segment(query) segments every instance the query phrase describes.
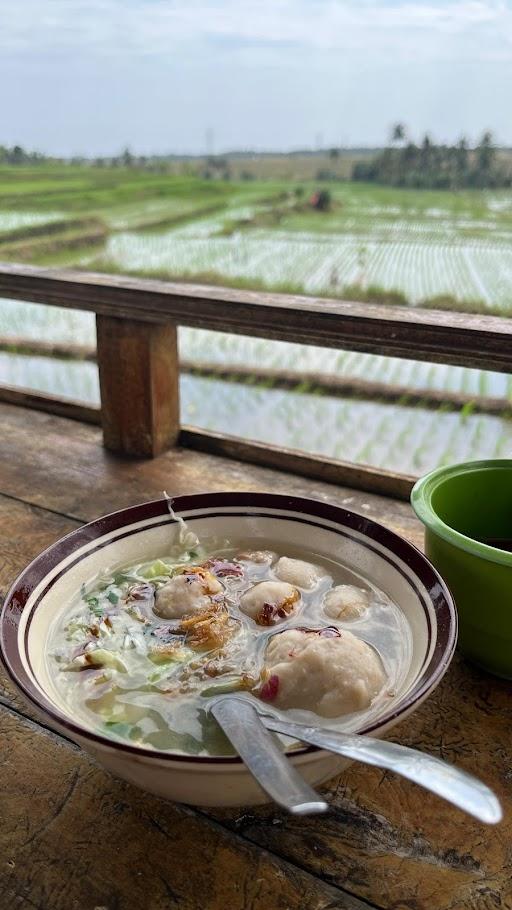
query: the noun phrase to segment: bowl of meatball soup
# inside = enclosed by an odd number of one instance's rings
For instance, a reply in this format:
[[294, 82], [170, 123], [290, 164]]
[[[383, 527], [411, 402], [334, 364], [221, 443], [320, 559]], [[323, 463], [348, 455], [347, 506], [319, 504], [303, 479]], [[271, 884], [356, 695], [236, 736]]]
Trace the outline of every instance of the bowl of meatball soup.
[[[107, 515], [71, 533], [36, 558], [15, 581], [5, 601], [0, 624], [1, 656], [12, 681], [54, 729], [75, 741], [114, 774], [169, 799], [191, 804], [231, 806], [268, 802], [209, 711], [214, 698], [233, 692], [284, 718], [333, 729], [384, 737], [431, 693], [449, 666], [456, 640], [456, 616], [450, 594], [434, 567], [408, 542], [367, 518], [322, 501], [268, 493], [219, 492], [162, 498]], [[347, 760], [314, 747], [282, 739], [289, 758], [312, 785], [335, 776], [348, 764]]]

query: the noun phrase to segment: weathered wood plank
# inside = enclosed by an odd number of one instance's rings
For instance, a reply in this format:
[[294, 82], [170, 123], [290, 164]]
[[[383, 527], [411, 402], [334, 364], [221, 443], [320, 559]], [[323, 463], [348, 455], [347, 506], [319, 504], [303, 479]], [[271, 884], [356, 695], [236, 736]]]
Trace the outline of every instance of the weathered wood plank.
[[167, 803], [114, 779], [96, 766], [83, 752], [0, 707], [0, 761], [4, 772], [0, 797], [0, 901], [2, 908], [36, 908], [40, 910], [69, 910], [73, 908], [140, 910], [141, 906], [153, 910], [269, 910], [336, 910], [368, 910], [368, 905], [286, 863], [189, 810]]
[[[0, 598], [2, 602], [9, 588], [23, 568], [43, 550], [56, 540], [78, 527], [80, 522], [10, 498], [0, 495]], [[34, 714], [28, 707], [28, 703], [17, 693], [0, 663], [0, 700], [5, 699], [24, 713]]]
[[22, 300], [90, 311], [108, 316], [159, 323], [168, 319], [178, 324], [215, 330], [338, 348], [512, 372], [512, 323], [508, 319], [477, 314], [469, 314], [286, 295], [87, 273], [3, 263], [0, 267], [0, 295]]
[[[482, 776], [501, 796], [506, 812], [505, 822], [497, 829], [486, 829], [409, 783], [373, 769], [355, 765], [329, 785], [329, 797], [335, 809], [327, 818], [292, 820], [272, 807], [246, 810], [209, 810], [208, 815], [232, 830], [326, 880], [383, 907], [414, 907], [418, 910], [454, 910], [490, 908], [504, 901], [511, 873], [512, 800], [508, 783], [512, 713], [508, 684], [492, 679], [457, 658], [436, 693], [410, 718], [397, 729], [395, 739], [436, 754]], [[35, 552], [75, 526], [75, 521], [0, 497], [0, 593]], [[19, 710], [27, 712], [25, 702], [17, 697], [2, 673], [0, 695]]]
[[[424, 748], [482, 776], [500, 795], [507, 815], [498, 828], [485, 828], [420, 789], [389, 774], [355, 765], [328, 786], [335, 811], [324, 819], [290, 819], [271, 807], [239, 811], [209, 811], [209, 817], [259, 846], [268, 848], [292, 863], [380, 907], [421, 910], [485, 910], [512, 905], [511, 879], [512, 803], [509, 783], [512, 712], [509, 685], [479, 672], [457, 657], [443, 683], [428, 701], [395, 731], [396, 740]], [[44, 502], [52, 509], [64, 505], [80, 519], [158, 494], [160, 483], [175, 493], [203, 489], [273, 489], [328, 499], [376, 518], [418, 543], [422, 537], [419, 527], [406, 504], [337, 488], [195, 452], [174, 451], [150, 462], [131, 462], [103, 453], [99, 430], [42, 414], [30, 414], [30, 422], [20, 409], [1, 406], [0, 411], [4, 432], [0, 441], [0, 489]], [[0, 558], [7, 554], [3, 569], [0, 562], [0, 591], [37, 551], [75, 525], [74, 521], [19, 502], [0, 499]], [[114, 808], [109, 796], [101, 796], [106, 818], [98, 830], [89, 819], [85, 828], [103, 841], [110, 836]], [[70, 836], [57, 826], [56, 832], [71, 865], [77, 862]], [[19, 890], [27, 885], [26, 854], [20, 854], [22, 871], [12, 887]], [[44, 910], [54, 910], [44, 900], [32, 875], [29, 896], [36, 896]], [[89, 834], [82, 835], [82, 854], [96, 848]], [[125, 881], [116, 857], [110, 881]], [[50, 868], [54, 862], [53, 843], [41, 851]], [[27, 789], [16, 793], [16, 806], [26, 806]], [[5, 682], [0, 694], [13, 704], [13, 694]], [[154, 798], [140, 795], [140, 812]], [[57, 880], [44, 871], [45, 888]], [[13, 742], [13, 735], [0, 736], [0, 745]], [[17, 764], [18, 745], [7, 769]], [[54, 754], [52, 767], [65, 767]], [[165, 875], [160, 859], [153, 868]], [[120, 906], [129, 906], [121, 889]], [[39, 777], [30, 792], [39, 793]], [[47, 799], [58, 804], [59, 793]], [[20, 831], [28, 823], [19, 818]], [[132, 839], [131, 821], [126, 831]]]
[[242, 811], [228, 810], [211, 814], [238, 832], [333, 884], [342, 884], [344, 888], [385, 908], [413, 908], [417, 910], [481, 910], [512, 906], [512, 796], [510, 785], [512, 707], [510, 685], [473, 668], [457, 655], [445, 679], [427, 702], [391, 734], [392, 739], [442, 757], [486, 781], [501, 798], [506, 819], [497, 827], [487, 828], [436, 797], [390, 773], [356, 764], [330, 783], [326, 793], [334, 811], [323, 817], [297, 821], [281, 816], [279, 820], [269, 808]]
[[25, 408], [33, 409], [87, 423], [98, 425], [101, 421], [101, 414], [100, 409], [79, 401], [64, 399], [54, 395], [37, 392], [27, 388], [0, 385], [0, 402], [11, 404]]
[[101, 398], [101, 415], [105, 447], [115, 452], [144, 457], [154, 457], [176, 443], [179, 433], [179, 371], [176, 327], [169, 323], [158, 326], [134, 320], [114, 318], [98, 315], [96, 319], [97, 333], [97, 352]]
[[187, 448], [235, 459], [249, 464], [258, 465], [333, 484], [344, 484], [352, 489], [366, 491], [409, 501], [411, 491], [416, 479], [412, 476], [394, 473], [367, 465], [362, 465], [310, 454], [293, 449], [247, 440], [210, 431], [201, 430], [188, 426], [183, 426], [180, 435], [180, 443]]
[[[408, 501], [415, 478], [409, 475], [399, 474], [361, 464], [355, 464], [286, 448], [251, 441], [189, 426], [182, 426], [179, 431], [177, 445], [253, 464], [290, 472], [304, 477], [338, 485], [344, 483], [355, 489], [394, 497]], [[24, 389], [0, 386], [0, 401], [95, 425], [101, 423], [102, 415], [100, 410], [77, 401], [65, 400]], [[127, 422], [131, 415], [126, 414]], [[112, 446], [115, 452], [119, 448]]]
[[421, 527], [406, 504], [349, 488], [304, 478], [281, 471], [244, 464], [235, 460], [178, 448], [144, 462], [119, 457], [103, 449], [100, 431], [94, 427], [37, 412], [0, 404], [0, 419], [3, 431], [0, 437], [0, 491], [38, 505], [59, 511], [83, 521], [91, 520], [101, 514], [162, 495], [162, 490], [171, 488], [175, 494], [215, 490], [264, 490], [322, 499], [363, 513], [394, 528], [417, 543], [422, 539]]

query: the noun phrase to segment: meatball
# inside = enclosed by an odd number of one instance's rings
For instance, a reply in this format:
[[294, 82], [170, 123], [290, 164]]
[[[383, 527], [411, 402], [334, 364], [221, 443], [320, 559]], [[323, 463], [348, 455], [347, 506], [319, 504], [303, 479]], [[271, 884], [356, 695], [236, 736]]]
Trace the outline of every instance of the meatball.
[[240, 562], [251, 562], [260, 565], [270, 565], [273, 561], [275, 555], [272, 551], [248, 550], [237, 554], [236, 560]]
[[220, 593], [223, 589], [222, 585], [215, 576], [206, 571], [190, 570], [172, 578], [157, 591], [154, 612], [161, 617], [168, 619], [180, 619], [185, 616], [207, 608], [212, 604], [211, 596]]
[[351, 620], [359, 618], [366, 610], [369, 606], [370, 596], [368, 591], [351, 585], [339, 585], [327, 592], [323, 601], [324, 612], [331, 618], [345, 620]]
[[266, 650], [265, 671], [267, 679], [259, 695], [281, 709], [300, 708], [312, 711], [321, 716], [332, 718], [367, 708], [384, 685], [386, 676], [379, 656], [371, 647], [347, 631], [339, 631], [334, 629], [315, 631], [293, 629], [285, 631], [272, 637]]
[[265, 581], [257, 584], [244, 593], [240, 599], [240, 607], [241, 611], [252, 618], [260, 625], [272, 625], [287, 617], [293, 610], [300, 597], [299, 592], [292, 586], [283, 582]]
[[281, 556], [276, 565], [274, 571], [277, 577], [281, 580], [298, 587], [306, 589], [311, 589], [316, 585], [322, 573], [318, 567], [304, 561]]

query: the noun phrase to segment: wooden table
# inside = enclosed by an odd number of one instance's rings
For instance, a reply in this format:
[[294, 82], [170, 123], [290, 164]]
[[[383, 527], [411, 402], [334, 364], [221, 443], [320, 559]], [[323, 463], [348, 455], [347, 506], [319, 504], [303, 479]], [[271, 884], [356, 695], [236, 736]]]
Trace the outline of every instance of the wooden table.
[[[507, 812], [502, 825], [487, 828], [413, 785], [376, 769], [355, 765], [325, 787], [333, 809], [324, 817], [293, 819], [272, 807], [231, 810], [194, 809], [170, 804], [109, 776], [75, 745], [50, 731], [18, 696], [2, 672], [0, 676], [0, 752], [2, 760], [0, 847], [0, 909], [52, 910], [169, 910], [318, 910], [380, 908], [422, 910], [491, 910], [512, 907], [511, 865], [512, 703], [510, 686], [472, 668], [457, 656], [437, 692], [394, 733], [401, 742], [418, 746], [480, 775], [499, 795]], [[100, 514], [159, 495], [164, 488], [174, 493], [227, 489], [264, 489], [322, 498], [367, 514], [421, 546], [422, 532], [407, 504], [183, 449], [143, 462], [114, 457], [103, 449], [98, 428], [9, 405], [0, 405], [0, 582], [2, 593], [28, 560], [61, 535]]]

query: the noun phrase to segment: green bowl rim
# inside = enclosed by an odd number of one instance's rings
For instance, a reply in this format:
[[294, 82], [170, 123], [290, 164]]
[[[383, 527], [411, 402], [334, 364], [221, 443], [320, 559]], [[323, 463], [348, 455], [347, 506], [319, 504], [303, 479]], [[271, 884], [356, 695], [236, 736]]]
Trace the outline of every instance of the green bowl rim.
[[431, 501], [434, 490], [447, 478], [463, 474], [486, 470], [500, 470], [507, 469], [512, 472], [512, 459], [491, 459], [454, 464], [437, 468], [418, 480], [411, 491], [411, 504], [417, 516], [427, 528], [452, 545], [469, 553], [499, 564], [512, 567], [512, 552], [493, 547], [460, 533], [444, 522], [434, 510]]

